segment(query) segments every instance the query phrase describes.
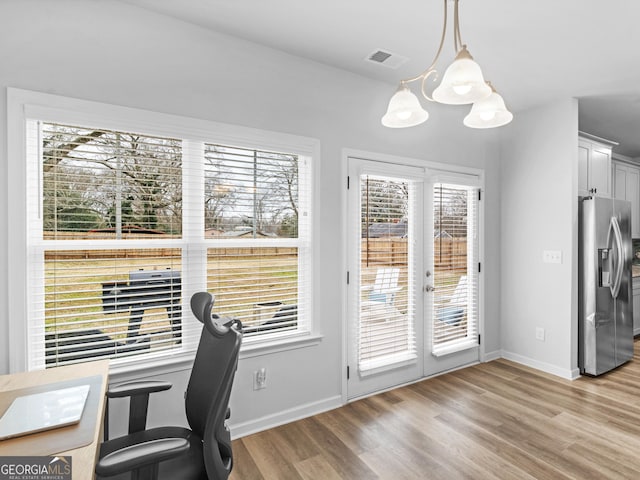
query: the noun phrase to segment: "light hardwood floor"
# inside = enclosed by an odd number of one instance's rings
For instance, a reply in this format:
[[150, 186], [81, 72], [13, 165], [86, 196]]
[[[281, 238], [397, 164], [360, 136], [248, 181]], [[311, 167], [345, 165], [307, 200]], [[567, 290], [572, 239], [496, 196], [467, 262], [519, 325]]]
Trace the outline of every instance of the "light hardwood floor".
[[[604, 376], [568, 381], [504, 360], [474, 366], [351, 403], [343, 407], [309, 418], [233, 441], [235, 463], [231, 479], [275, 479], [279, 480], [300, 479], [327, 480], [334, 479], [549, 479], [640, 479], [640, 356], [637, 352], [633, 361]], [[636, 341], [636, 353], [640, 347]]]

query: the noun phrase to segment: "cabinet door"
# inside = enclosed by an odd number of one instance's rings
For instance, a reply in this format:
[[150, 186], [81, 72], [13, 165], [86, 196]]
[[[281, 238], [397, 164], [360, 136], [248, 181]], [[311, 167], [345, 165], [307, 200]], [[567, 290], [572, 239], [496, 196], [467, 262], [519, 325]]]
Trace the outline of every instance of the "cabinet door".
[[631, 202], [631, 229], [633, 238], [640, 238], [640, 168], [629, 166], [626, 173], [626, 195], [625, 199]]
[[633, 329], [634, 335], [640, 335], [640, 287], [639, 285], [640, 281], [640, 277], [635, 277], [633, 280]]
[[590, 190], [589, 181], [589, 167], [590, 145], [582, 141], [579, 141], [578, 150], [578, 192], [579, 196], [586, 196], [590, 195], [589, 188]]
[[621, 165], [614, 161], [614, 168], [613, 166], [614, 176], [614, 199], [627, 200], [627, 168], [623, 165]]
[[589, 181], [591, 188], [595, 188], [595, 195], [602, 197], [611, 197], [611, 151], [609, 148], [593, 145], [589, 165]]

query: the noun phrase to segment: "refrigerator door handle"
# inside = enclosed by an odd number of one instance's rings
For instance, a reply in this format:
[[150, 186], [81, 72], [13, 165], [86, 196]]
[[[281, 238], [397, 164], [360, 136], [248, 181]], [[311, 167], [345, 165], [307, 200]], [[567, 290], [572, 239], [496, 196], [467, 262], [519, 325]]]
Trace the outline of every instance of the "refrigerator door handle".
[[615, 258], [615, 274], [614, 279], [610, 286], [610, 290], [613, 298], [617, 298], [621, 287], [622, 278], [625, 262], [624, 256], [625, 252], [623, 245], [622, 236], [618, 221], [616, 217], [612, 215], [610, 223], [609, 236], [613, 231], [613, 236], [615, 243], [616, 254], [610, 256], [612, 262]]

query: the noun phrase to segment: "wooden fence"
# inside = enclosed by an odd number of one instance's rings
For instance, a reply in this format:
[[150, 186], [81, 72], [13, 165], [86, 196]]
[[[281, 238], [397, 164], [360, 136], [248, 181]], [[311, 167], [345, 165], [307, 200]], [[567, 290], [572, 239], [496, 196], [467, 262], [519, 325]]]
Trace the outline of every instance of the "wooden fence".
[[[45, 260], [82, 260], [133, 259], [170, 258], [181, 259], [181, 248], [142, 248], [140, 249], [79, 249], [55, 251], [51, 250], [45, 251]], [[298, 249], [290, 247], [255, 247], [219, 248], [211, 247], [207, 255], [211, 260], [215, 257], [231, 260], [241, 258], [260, 256], [283, 258], [296, 257]]]
[[466, 271], [467, 263], [467, 238], [438, 238], [434, 240], [434, 268], [444, 270], [462, 270]]
[[[408, 247], [406, 238], [390, 238], [383, 238], [363, 239], [361, 243], [363, 266], [399, 266], [406, 265], [408, 260]], [[467, 254], [467, 238], [443, 238], [434, 240], [434, 265], [436, 269], [443, 269], [456, 270], [462, 267], [466, 268]]]

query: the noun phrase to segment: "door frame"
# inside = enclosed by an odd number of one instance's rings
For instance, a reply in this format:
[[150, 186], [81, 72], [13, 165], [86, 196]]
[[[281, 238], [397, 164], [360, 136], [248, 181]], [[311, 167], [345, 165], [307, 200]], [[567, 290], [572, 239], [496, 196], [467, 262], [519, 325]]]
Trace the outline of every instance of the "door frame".
[[[350, 158], [410, 166], [423, 168], [431, 174], [438, 174], [444, 178], [449, 174], [476, 178], [483, 198], [485, 194], [485, 174], [483, 169], [449, 164], [422, 159], [385, 154], [358, 149], [342, 148], [341, 177], [344, 183], [340, 190], [342, 214], [342, 253], [341, 264], [344, 281], [341, 302], [342, 327], [341, 384], [341, 395], [343, 405], [356, 399], [348, 399], [348, 379], [347, 381], [349, 326], [348, 317], [349, 313], [347, 276], [348, 272], [349, 235], [348, 214], [348, 164]], [[484, 339], [484, 307], [485, 303], [484, 294], [484, 273], [487, 268], [483, 268], [479, 276], [478, 295], [478, 332]], [[480, 201], [478, 207], [478, 222], [481, 234], [479, 238], [479, 261], [484, 264], [484, 242], [485, 230], [484, 201]], [[485, 362], [485, 347], [486, 341], [482, 340], [479, 346], [479, 362]], [[430, 377], [423, 376], [415, 381], [417, 382]], [[447, 372], [443, 371], [429, 376], [436, 376]], [[388, 389], [398, 388], [397, 385]]]

